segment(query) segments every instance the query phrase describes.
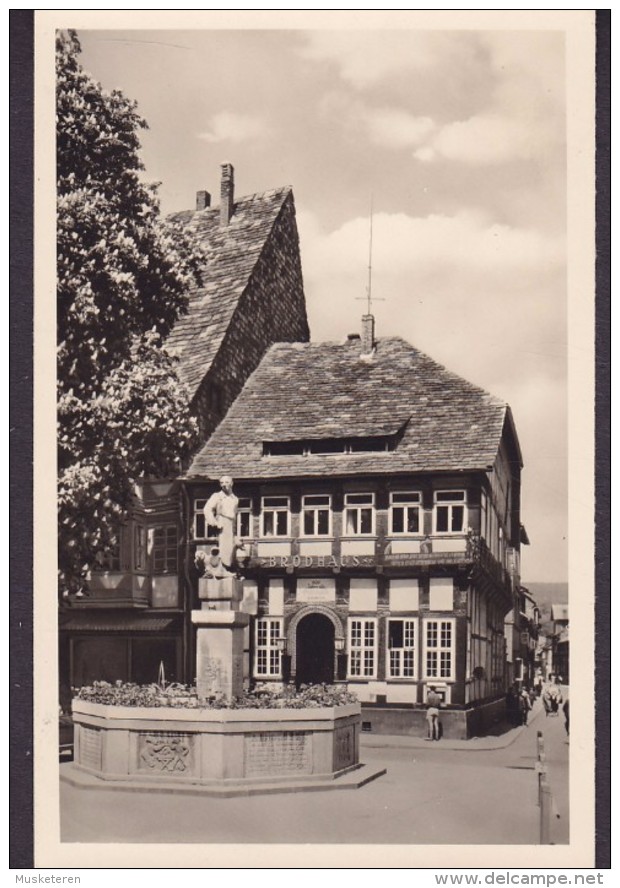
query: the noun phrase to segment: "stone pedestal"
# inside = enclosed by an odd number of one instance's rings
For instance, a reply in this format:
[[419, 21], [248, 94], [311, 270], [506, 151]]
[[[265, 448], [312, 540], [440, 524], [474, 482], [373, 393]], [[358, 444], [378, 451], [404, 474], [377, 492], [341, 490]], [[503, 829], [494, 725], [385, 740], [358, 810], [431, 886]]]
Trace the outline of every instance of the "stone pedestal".
[[244, 629], [249, 623], [250, 618], [248, 614], [230, 610], [193, 610], [192, 621], [197, 627], [196, 650], [196, 684], [199, 697], [206, 697], [216, 694], [224, 694], [227, 698], [241, 696], [243, 692], [243, 637]]
[[[243, 581], [232, 574], [221, 578], [209, 577], [200, 577], [198, 585], [198, 592], [201, 602], [228, 602], [228, 608], [231, 602], [240, 602], [243, 598]], [[203, 604], [203, 608], [210, 606]]]

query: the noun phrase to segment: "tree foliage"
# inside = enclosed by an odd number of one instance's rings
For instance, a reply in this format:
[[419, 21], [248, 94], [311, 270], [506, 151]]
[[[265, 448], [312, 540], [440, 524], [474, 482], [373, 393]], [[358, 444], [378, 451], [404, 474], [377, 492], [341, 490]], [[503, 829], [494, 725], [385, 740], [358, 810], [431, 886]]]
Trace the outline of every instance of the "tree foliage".
[[141, 476], [167, 476], [195, 443], [196, 424], [190, 413], [188, 397], [177, 374], [174, 356], [168, 352], [164, 343], [178, 316], [187, 310], [188, 290], [199, 274], [200, 253], [184, 232], [161, 219], [156, 186], [143, 182], [139, 131], [147, 127], [135, 104], [118, 91], [107, 92], [79, 65], [80, 44], [74, 32], [58, 35], [56, 50], [57, 226], [57, 272], [59, 543], [60, 588], [64, 591], [81, 588], [92, 565], [116, 544], [119, 527], [130, 509], [135, 482]]

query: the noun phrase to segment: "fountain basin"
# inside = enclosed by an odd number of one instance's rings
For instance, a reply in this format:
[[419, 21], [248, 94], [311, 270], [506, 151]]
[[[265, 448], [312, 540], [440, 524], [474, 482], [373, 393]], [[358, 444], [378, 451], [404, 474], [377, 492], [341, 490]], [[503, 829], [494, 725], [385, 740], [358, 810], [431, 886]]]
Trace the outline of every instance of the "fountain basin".
[[359, 768], [359, 737], [362, 707], [358, 703], [322, 708], [284, 709], [203, 709], [109, 705], [76, 699], [72, 702], [75, 737], [73, 769], [107, 782], [116, 784], [197, 786], [212, 787], [321, 782], [335, 779]]

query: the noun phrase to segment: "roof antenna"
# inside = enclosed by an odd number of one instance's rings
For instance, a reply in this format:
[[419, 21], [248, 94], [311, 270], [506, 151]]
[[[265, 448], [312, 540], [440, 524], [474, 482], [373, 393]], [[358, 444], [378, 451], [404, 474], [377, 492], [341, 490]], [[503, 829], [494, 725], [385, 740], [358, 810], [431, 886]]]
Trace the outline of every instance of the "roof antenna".
[[[362, 320], [362, 349], [363, 353], [369, 353], [373, 351], [375, 345], [374, 336], [374, 318], [372, 314], [372, 251], [373, 229], [373, 197], [371, 192], [370, 205], [369, 253], [368, 266], [368, 279], [366, 297], [355, 297], [358, 301], [364, 299], [367, 303], [367, 311]], [[375, 297], [375, 301], [386, 301], [380, 297]]]

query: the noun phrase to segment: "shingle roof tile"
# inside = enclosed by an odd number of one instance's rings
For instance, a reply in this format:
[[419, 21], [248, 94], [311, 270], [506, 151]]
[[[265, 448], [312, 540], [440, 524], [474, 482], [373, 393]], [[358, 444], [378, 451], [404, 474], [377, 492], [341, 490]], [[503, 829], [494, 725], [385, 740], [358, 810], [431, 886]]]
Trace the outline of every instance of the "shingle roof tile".
[[[190, 292], [188, 313], [177, 321], [167, 343], [174, 349], [180, 360], [179, 371], [193, 397], [219, 350], [241, 296], [244, 291], [276, 220], [286, 201], [293, 194], [289, 186], [240, 198], [235, 203], [234, 212], [228, 225], [220, 226], [219, 208], [181, 212], [170, 215], [170, 220], [184, 226], [204, 248], [207, 260], [203, 283]], [[196, 347], [196, 340], [200, 340], [200, 348]]]
[[[225, 472], [237, 478], [269, 479], [281, 477], [485, 469], [495, 461], [508, 410], [506, 404], [445, 368], [400, 338], [380, 339], [371, 359], [362, 355], [359, 339], [345, 343], [280, 343], [271, 347], [216, 431], [195, 458], [187, 474], [215, 479]], [[263, 442], [388, 435], [405, 428], [394, 451], [345, 454], [263, 456]]]

